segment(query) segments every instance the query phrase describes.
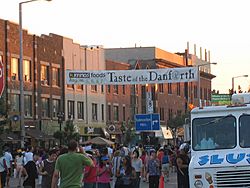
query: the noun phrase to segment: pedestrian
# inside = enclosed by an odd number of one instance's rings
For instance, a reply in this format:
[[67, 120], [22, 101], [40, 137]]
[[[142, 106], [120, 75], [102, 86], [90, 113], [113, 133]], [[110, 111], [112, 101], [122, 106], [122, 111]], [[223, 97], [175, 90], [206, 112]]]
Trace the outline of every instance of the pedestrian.
[[180, 149], [180, 153], [177, 156], [176, 162], [177, 166], [177, 178], [178, 188], [189, 188], [189, 181], [188, 168], [190, 160], [188, 154], [189, 149], [189, 145], [185, 143], [181, 145], [179, 149]]
[[10, 152], [9, 148], [7, 147], [5, 150], [4, 156], [5, 156], [6, 163], [8, 170], [8, 172], [6, 178], [6, 186], [9, 187], [9, 183], [11, 174], [11, 170], [13, 158], [11, 153]]
[[96, 188], [97, 176], [97, 159], [96, 161], [94, 154], [95, 156], [95, 153], [91, 151], [87, 151], [86, 153], [91, 154], [88, 156], [92, 159], [93, 163], [93, 166], [85, 166], [84, 171], [84, 176], [83, 181], [84, 185], [83, 188]]
[[97, 182], [98, 188], [110, 188], [110, 181], [112, 174], [112, 166], [110, 165], [109, 158], [108, 156], [102, 156], [97, 169]]
[[33, 160], [33, 147], [32, 146], [28, 146], [26, 150], [26, 152], [24, 152], [24, 165], [28, 164], [26, 163]]
[[55, 162], [57, 157], [56, 153], [58, 152], [54, 149], [53, 149], [48, 152], [48, 158], [42, 161], [40, 165], [40, 173], [42, 176], [41, 187], [44, 188], [49, 188], [51, 187], [52, 179], [55, 167]]
[[33, 160], [32, 161], [28, 161], [25, 165], [23, 169], [22, 175], [23, 173], [24, 177], [24, 181], [23, 184], [24, 188], [35, 188], [36, 186], [36, 178], [38, 178], [38, 173], [36, 163], [39, 158], [39, 155], [35, 153], [33, 156]]
[[0, 173], [1, 183], [2, 187], [4, 187], [6, 183], [6, 177], [9, 172], [8, 173], [8, 168], [6, 162], [6, 160], [3, 154], [4, 153], [0, 153]]
[[133, 153], [132, 163], [132, 167], [135, 169], [136, 173], [136, 175], [135, 188], [140, 188], [140, 183], [141, 179], [142, 171], [143, 166], [142, 161], [139, 157], [139, 152], [138, 150], [134, 150]]
[[160, 170], [160, 162], [156, 155], [156, 151], [153, 149], [151, 150], [150, 151], [150, 155], [151, 157], [148, 162], [148, 166], [149, 180], [149, 188], [158, 188], [159, 186]]
[[[71, 140], [68, 145], [68, 153], [64, 154], [61, 155], [57, 158], [54, 172], [52, 180], [52, 184], [51, 188], [57, 188], [58, 180], [60, 176], [60, 182], [59, 187], [62, 188], [70, 188], [68, 187], [81, 188], [82, 186], [83, 172], [84, 166], [93, 166], [93, 162], [91, 158], [87, 156], [86, 152], [85, 154], [82, 147], [78, 147], [78, 145], [76, 141], [75, 140]], [[78, 148], [80, 153], [77, 153]]]
[[168, 151], [167, 148], [164, 152], [164, 155], [163, 155], [161, 163], [163, 164], [161, 164], [162, 170], [162, 174], [164, 178], [164, 182], [168, 182], [169, 180], [169, 160]]
[[17, 155], [15, 157], [14, 164], [15, 168], [14, 177], [18, 178], [18, 187], [21, 187], [21, 179], [23, 168], [24, 163], [23, 162], [23, 156], [22, 151], [20, 148], [17, 152]]
[[116, 187], [115, 186], [115, 183], [117, 178], [116, 176], [118, 172], [120, 169], [120, 168], [122, 161], [122, 157], [120, 155], [120, 151], [119, 149], [115, 151], [114, 154], [113, 158], [112, 159], [112, 168], [113, 166], [112, 170], [113, 176], [112, 188]]
[[135, 169], [133, 168], [131, 164], [131, 159], [128, 155], [124, 157], [122, 164], [119, 169], [119, 170], [116, 175], [117, 177], [116, 183], [115, 184], [115, 188], [126, 188], [131, 187], [129, 188], [134, 188], [135, 185], [136, 175]]

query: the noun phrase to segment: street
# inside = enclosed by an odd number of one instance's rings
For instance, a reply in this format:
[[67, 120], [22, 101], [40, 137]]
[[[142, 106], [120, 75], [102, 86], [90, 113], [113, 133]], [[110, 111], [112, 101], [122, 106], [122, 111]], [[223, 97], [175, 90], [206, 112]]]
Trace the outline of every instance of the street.
[[[166, 185], [163, 187], [168, 188], [176, 188], [177, 186], [177, 177], [176, 173], [170, 173], [170, 181], [164, 184]], [[18, 184], [18, 183], [17, 179], [13, 178], [11, 178], [10, 183], [10, 188], [16, 188]], [[140, 188], [148, 188], [148, 183], [141, 181], [141, 185]], [[37, 184], [37, 188], [39, 188], [42, 186], [38, 185]]]

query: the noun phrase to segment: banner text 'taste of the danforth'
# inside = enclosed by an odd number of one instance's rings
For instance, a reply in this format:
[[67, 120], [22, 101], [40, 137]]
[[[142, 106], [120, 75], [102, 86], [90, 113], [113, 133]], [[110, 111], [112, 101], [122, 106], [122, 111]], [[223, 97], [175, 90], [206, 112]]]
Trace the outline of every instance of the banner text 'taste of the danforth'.
[[141, 84], [164, 83], [190, 82], [197, 81], [198, 79], [198, 71], [197, 67], [185, 67], [183, 68], [174, 68], [158, 69], [124, 70], [104, 70], [94, 71], [70, 70], [66, 70], [66, 80], [67, 84], [91, 85], [110, 85]]

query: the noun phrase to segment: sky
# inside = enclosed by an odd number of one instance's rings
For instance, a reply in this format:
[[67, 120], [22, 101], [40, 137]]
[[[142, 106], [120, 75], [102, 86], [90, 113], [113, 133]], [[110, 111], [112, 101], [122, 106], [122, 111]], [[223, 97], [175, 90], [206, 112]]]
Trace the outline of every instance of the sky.
[[[244, 75], [249, 75], [249, 77], [244, 77], [234, 78], [236, 89], [240, 84], [243, 91], [247, 91], [250, 86], [250, 26], [249, 22], [250, 14], [249, 8], [250, 4], [250, 0], [140, 0], [53, 0], [49, 2], [42, 0], [39, 1], [23, 4], [23, 28], [28, 30], [30, 34], [35, 34], [39, 35], [53, 33], [67, 37], [82, 45], [102, 45], [106, 48], [115, 48], [141, 46], [141, 47], [154, 46], [172, 53], [179, 52], [184, 52], [188, 40], [190, 47], [190, 53], [193, 53], [193, 45], [196, 44], [197, 55], [201, 46], [203, 50], [203, 59], [204, 57], [204, 49], [210, 50], [211, 55], [211, 62], [217, 62], [217, 65], [211, 65], [212, 72], [216, 77], [212, 82], [212, 89], [218, 90], [222, 93], [228, 93], [228, 89], [232, 88], [232, 77]], [[21, 1], [19, 0], [0, 0], [0, 18], [8, 20], [17, 23], [19, 18], [18, 5]]]

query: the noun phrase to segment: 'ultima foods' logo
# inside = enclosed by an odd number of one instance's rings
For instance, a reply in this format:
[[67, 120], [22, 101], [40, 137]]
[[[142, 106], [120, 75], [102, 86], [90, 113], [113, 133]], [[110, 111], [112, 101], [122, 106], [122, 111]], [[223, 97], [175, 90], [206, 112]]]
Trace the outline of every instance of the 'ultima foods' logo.
[[71, 72], [73, 73], [69, 73], [69, 78], [101, 78], [105, 77], [105, 73], [95, 73], [91, 72], [93, 73], [87, 72]]

